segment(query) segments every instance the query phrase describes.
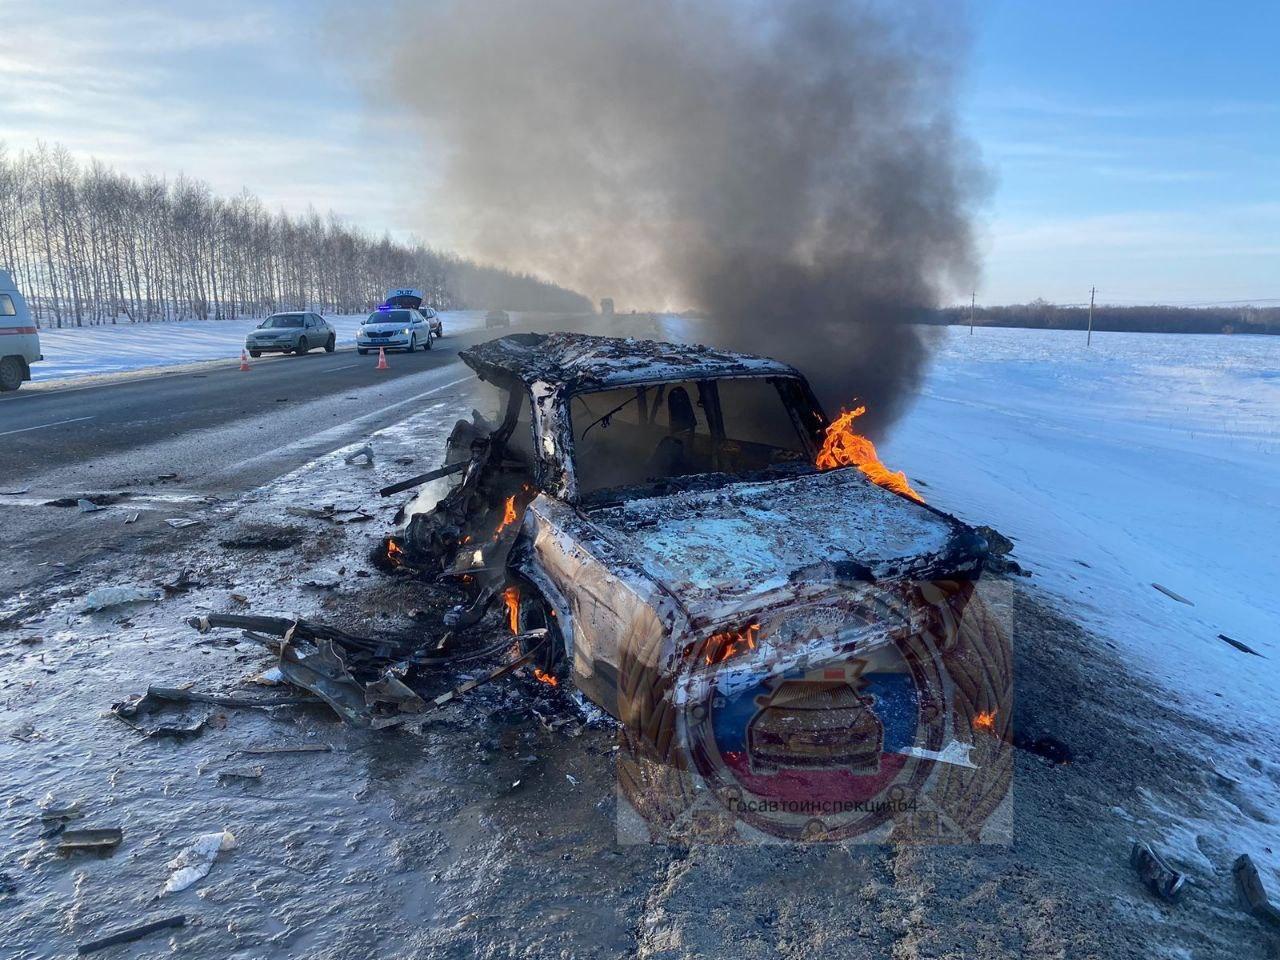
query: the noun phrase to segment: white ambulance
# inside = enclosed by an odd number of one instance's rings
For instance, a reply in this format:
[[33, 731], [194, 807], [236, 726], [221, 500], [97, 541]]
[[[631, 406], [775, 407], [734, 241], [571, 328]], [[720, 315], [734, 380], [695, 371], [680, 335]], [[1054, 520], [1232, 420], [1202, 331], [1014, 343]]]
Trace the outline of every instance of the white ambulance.
[[25, 301], [8, 272], [0, 270], [0, 391], [13, 391], [18, 389], [22, 383], [31, 379], [30, 364], [42, 359], [37, 329]]

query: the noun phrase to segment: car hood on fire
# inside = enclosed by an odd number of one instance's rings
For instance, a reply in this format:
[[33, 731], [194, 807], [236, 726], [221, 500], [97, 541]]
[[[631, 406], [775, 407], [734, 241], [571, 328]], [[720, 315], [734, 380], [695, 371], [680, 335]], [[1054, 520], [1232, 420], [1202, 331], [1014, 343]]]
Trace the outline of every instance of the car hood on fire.
[[587, 512], [591, 522], [620, 557], [626, 557], [671, 592], [693, 616], [730, 604], [747, 605], [752, 597], [768, 594], [798, 581], [820, 578], [835, 580], [882, 580], [976, 575], [986, 550], [983, 539], [956, 519], [874, 485], [852, 467], [826, 472], [639, 499]]

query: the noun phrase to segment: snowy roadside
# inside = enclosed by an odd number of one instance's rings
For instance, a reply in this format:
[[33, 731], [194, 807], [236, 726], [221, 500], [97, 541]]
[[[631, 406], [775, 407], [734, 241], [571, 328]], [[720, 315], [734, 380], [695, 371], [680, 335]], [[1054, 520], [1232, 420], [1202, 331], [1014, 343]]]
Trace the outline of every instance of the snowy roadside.
[[[1275, 643], [1280, 601], [1274, 586], [1280, 563], [1280, 338], [1105, 333], [1089, 349], [1075, 332], [948, 328], [915, 405], [880, 446], [885, 459], [922, 481], [929, 501], [972, 522], [987, 522], [1016, 541], [1015, 556], [1034, 572], [1034, 582], [1062, 600], [1070, 614], [1106, 637], [1185, 705], [1249, 729], [1257, 716], [1280, 717], [1280, 646]], [[1252, 656], [1220, 639], [1221, 633], [1260, 653]], [[1156, 583], [1190, 602], [1176, 600], [1152, 585]]]
[[[238, 358], [243, 347], [246, 334], [261, 322], [260, 318], [241, 318], [236, 320], [165, 322], [40, 330], [41, 349], [45, 359], [32, 367], [33, 381], [22, 389], [38, 388], [43, 383], [62, 382], [105, 374]], [[484, 311], [469, 310], [441, 312], [445, 336], [484, 329]], [[367, 314], [353, 315], [325, 315], [337, 332], [339, 346], [353, 346], [357, 327]]]

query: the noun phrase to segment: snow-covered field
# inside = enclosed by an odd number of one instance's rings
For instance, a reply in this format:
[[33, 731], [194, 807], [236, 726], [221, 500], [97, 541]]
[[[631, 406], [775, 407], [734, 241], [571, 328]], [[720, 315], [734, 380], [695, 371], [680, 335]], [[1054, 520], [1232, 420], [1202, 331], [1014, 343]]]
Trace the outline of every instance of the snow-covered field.
[[[248, 332], [261, 322], [259, 317], [222, 321], [197, 321], [53, 329], [42, 329], [40, 333], [41, 349], [45, 359], [32, 367], [34, 383], [202, 361], [238, 358]], [[445, 335], [468, 332], [483, 327], [484, 311], [449, 311], [441, 314]], [[325, 316], [337, 331], [339, 346], [352, 346], [359, 323], [367, 314]]]
[[[885, 461], [928, 483], [923, 492], [933, 503], [974, 523], [989, 523], [1018, 542], [1014, 555], [1034, 572], [1033, 582], [1067, 601], [1064, 609], [1114, 643], [1191, 707], [1240, 719], [1280, 716], [1280, 590], [1280, 338], [1107, 333], [1095, 337], [1091, 348], [1077, 332], [954, 328], [945, 329], [918, 401], [879, 448]], [[1264, 656], [1244, 654], [1218, 638], [1220, 632], [1250, 646]], [[1187, 606], [1152, 588], [1156, 582], [1195, 603]]]

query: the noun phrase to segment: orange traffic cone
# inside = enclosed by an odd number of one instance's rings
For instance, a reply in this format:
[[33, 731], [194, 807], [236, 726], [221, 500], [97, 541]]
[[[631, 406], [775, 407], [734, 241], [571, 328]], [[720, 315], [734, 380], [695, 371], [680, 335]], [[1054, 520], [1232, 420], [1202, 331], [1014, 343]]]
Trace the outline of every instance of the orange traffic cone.
[[377, 364], [375, 368], [377, 370], [385, 370], [389, 369], [386, 358], [385, 352], [385, 348], [381, 347], [379, 349], [379, 356]]
[[251, 369], [246, 351], [242, 349], [241, 363], [239, 369], [240, 371], [245, 372], [250, 371]]

